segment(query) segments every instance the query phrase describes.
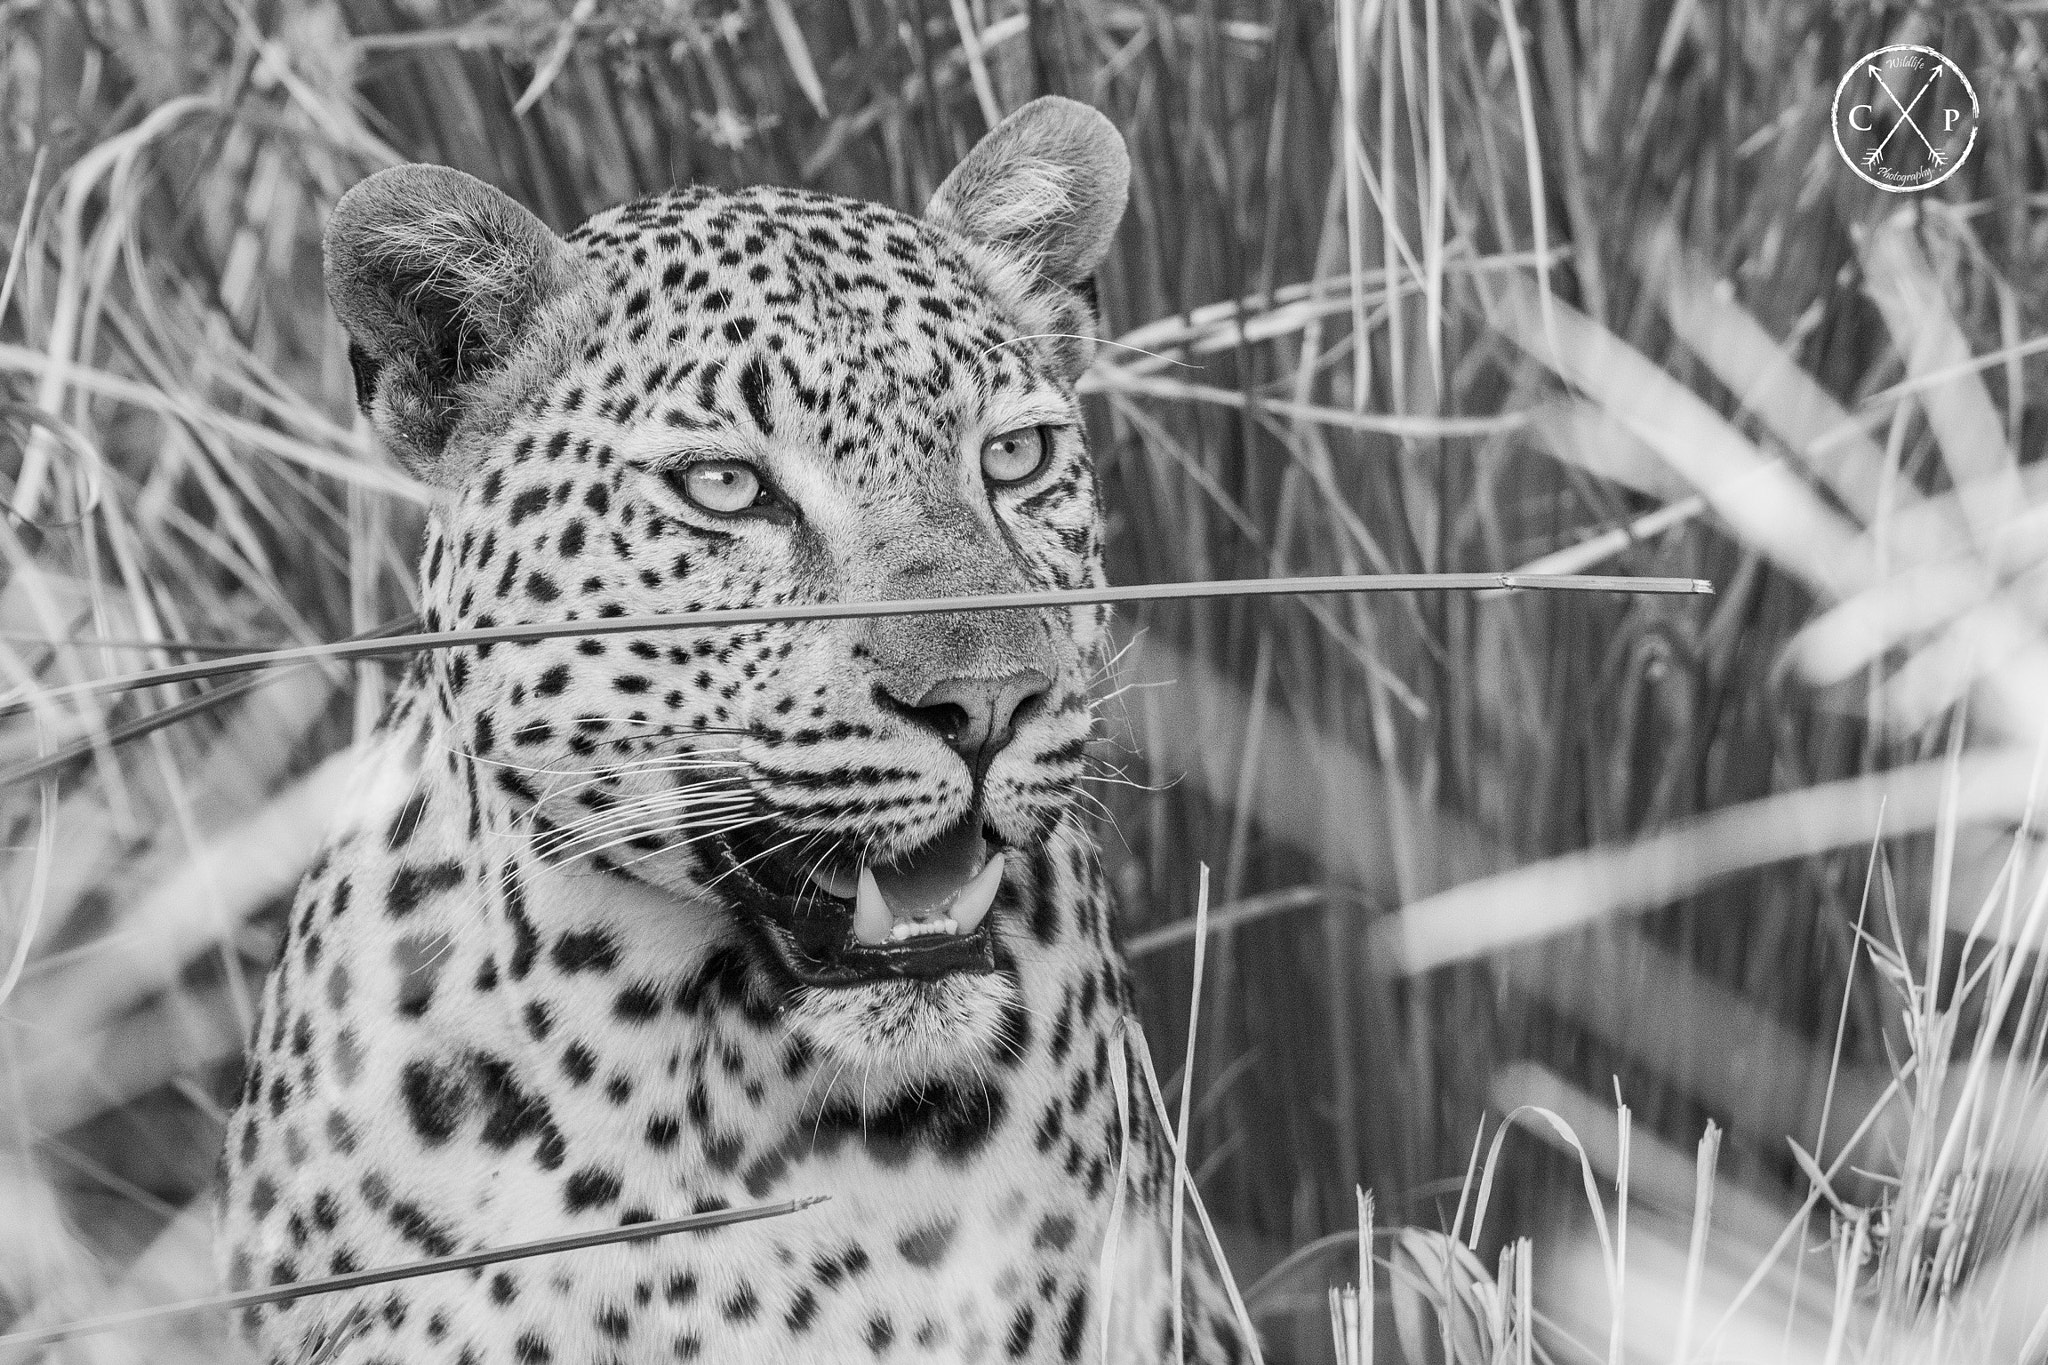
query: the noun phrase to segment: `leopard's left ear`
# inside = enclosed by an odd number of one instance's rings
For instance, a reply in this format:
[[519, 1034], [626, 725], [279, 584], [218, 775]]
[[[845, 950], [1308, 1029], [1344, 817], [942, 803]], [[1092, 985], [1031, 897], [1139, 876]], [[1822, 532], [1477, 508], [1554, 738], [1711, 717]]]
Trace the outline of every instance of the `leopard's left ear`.
[[399, 165], [375, 173], [345, 193], [330, 216], [323, 242], [331, 304], [349, 336], [358, 404], [393, 454], [420, 478], [446, 485], [459, 481], [458, 434], [466, 430], [484, 437], [501, 426], [524, 379], [547, 372], [550, 355], [563, 349], [560, 326], [543, 326], [551, 303], [567, 294], [580, 276], [580, 257], [536, 217], [497, 189], [460, 171], [434, 165]]
[[1000, 250], [1049, 284], [1089, 293], [1088, 281], [1105, 255], [1126, 206], [1130, 173], [1129, 153], [1114, 124], [1092, 107], [1064, 97], [1044, 96], [1017, 109], [983, 137], [936, 191], [925, 213], [928, 220]]

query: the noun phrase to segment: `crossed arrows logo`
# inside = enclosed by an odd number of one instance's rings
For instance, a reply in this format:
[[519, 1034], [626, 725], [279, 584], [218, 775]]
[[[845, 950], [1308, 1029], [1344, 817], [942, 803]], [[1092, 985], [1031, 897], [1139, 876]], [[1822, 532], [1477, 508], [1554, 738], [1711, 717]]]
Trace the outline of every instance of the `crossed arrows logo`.
[[1959, 67], [1939, 51], [1916, 45], [1898, 44], [1869, 53], [1846, 72], [1837, 87], [1834, 104], [1834, 137], [1843, 160], [1866, 182], [1890, 192], [1910, 192], [1938, 185], [1964, 163], [1974, 146], [1979, 117], [1976, 93]]
[[1939, 67], [1920, 87], [1909, 104], [1902, 105], [1876, 65], [1868, 65], [1866, 69], [1872, 79], [1900, 112], [1900, 118], [1875, 150], [1881, 156], [1885, 147], [1902, 127], [1910, 127], [1930, 154], [1935, 153], [1935, 148], [1913, 117], [1913, 111], [1943, 73]]

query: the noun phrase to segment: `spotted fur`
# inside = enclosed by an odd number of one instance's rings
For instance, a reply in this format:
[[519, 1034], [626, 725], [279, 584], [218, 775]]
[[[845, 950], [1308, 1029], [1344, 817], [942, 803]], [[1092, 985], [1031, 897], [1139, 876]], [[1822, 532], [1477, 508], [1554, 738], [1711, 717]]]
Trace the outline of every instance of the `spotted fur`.
[[[364, 753], [357, 788], [295, 902], [228, 1135], [222, 1245], [231, 1286], [269, 1285], [594, 1228], [816, 1194], [831, 1202], [786, 1218], [248, 1310], [242, 1326], [272, 1361], [347, 1365], [647, 1362], [1096, 1361], [1157, 1361], [1169, 1351], [1167, 1149], [1131, 1084], [1115, 1021], [1132, 1006], [1090, 834], [1075, 805], [1107, 617], [1096, 608], [655, 632], [454, 648], [421, 657]], [[600, 214], [562, 240], [495, 192], [450, 171], [409, 166], [371, 178], [339, 206], [329, 233], [330, 290], [351, 336], [359, 399], [387, 446], [439, 489], [422, 562], [423, 610], [432, 629], [835, 600], [915, 597], [1102, 583], [1098, 498], [1073, 389], [1093, 323], [1084, 290], [1124, 202], [1122, 143], [1098, 115], [1065, 101], [1038, 101], [989, 135], [922, 217], [792, 189], [678, 190]], [[821, 988], [794, 977], [735, 900], [750, 861], [849, 850], [884, 864], [975, 818], [1011, 851], [992, 921], [995, 971]], [[901, 706], [939, 678], [995, 676], [1024, 660], [1051, 682], [980, 772]], [[702, 458], [746, 461], [782, 499], [759, 515], [714, 517], [678, 491], [675, 470]], [[1245, 1348], [1198, 1251], [1185, 1300], [1189, 1360], [1236, 1362]], [[1034, 425], [1051, 432], [1049, 465], [1015, 488], [983, 481], [976, 452], [991, 434]], [[1122, 1171], [1123, 1213], [1110, 1275], [1098, 1274]]]

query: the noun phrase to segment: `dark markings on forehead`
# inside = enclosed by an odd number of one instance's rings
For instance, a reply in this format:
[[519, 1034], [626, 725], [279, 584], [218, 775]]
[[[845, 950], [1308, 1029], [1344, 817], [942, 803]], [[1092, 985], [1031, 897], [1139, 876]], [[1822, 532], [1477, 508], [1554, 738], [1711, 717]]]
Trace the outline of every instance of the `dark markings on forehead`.
[[695, 188], [657, 195], [598, 215], [569, 236], [590, 259], [604, 266], [612, 292], [626, 297], [629, 314], [650, 287], [690, 305], [690, 311], [718, 311], [729, 305], [735, 286], [769, 310], [796, 309], [810, 325], [868, 336], [879, 320], [898, 330], [915, 327], [916, 320], [949, 321], [958, 312], [970, 331], [987, 331], [983, 346], [1002, 340], [1001, 321], [975, 287], [971, 269], [941, 229], [882, 206], [779, 187], [756, 187], [731, 194]]
[[1022, 341], [944, 230], [878, 205], [774, 186], [729, 193], [695, 187], [658, 195], [599, 214], [569, 237], [599, 269], [605, 288], [583, 368], [563, 376], [557, 397], [540, 405], [562, 414], [580, 409], [615, 424], [654, 421], [683, 432], [751, 427], [761, 435], [816, 450], [837, 463], [870, 463], [879, 451], [913, 463], [950, 458], [965, 424], [979, 418], [988, 398], [1039, 387], [1036, 349]]
[[768, 368], [759, 355], [755, 355], [744, 364], [740, 372], [739, 387], [749, 415], [755, 426], [765, 435], [772, 436], [774, 432], [769, 407], [770, 378]]

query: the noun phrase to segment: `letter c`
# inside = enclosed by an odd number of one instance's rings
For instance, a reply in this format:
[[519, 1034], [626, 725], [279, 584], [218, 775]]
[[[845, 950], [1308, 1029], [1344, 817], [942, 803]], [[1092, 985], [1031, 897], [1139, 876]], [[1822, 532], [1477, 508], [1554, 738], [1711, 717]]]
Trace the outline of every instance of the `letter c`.
[[1869, 131], [1874, 125], [1870, 122], [1857, 122], [1857, 115], [1859, 111], [1869, 111], [1874, 107], [1866, 103], [1852, 106], [1849, 117], [1850, 126], [1859, 131]]

